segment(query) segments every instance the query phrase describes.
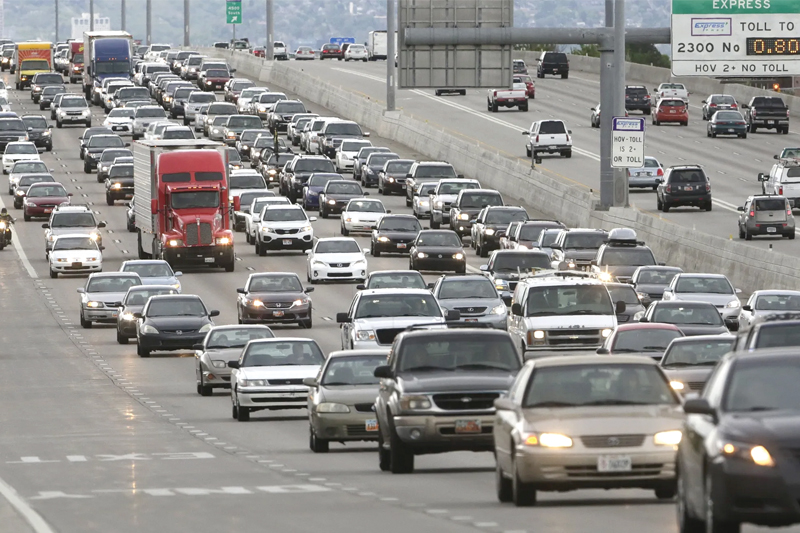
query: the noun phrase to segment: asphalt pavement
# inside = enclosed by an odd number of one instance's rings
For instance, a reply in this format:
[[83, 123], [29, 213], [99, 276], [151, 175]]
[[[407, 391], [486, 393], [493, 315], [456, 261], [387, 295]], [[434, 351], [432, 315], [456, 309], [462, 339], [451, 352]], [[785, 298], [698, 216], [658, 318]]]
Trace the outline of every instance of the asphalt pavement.
[[[23, 223], [21, 212], [10, 209], [18, 219], [14, 245], [0, 252], [0, 401], [3, 424], [0, 438], [0, 531], [108, 532], [246, 530], [339, 533], [377, 528], [387, 532], [547, 531], [569, 533], [592, 531], [667, 533], [677, 531], [674, 503], [657, 501], [651, 492], [638, 490], [543, 493], [536, 508], [519, 509], [496, 502], [492, 454], [455, 453], [419, 457], [414, 475], [394, 475], [380, 471], [374, 444], [333, 444], [329, 454], [313, 454], [309, 449], [306, 411], [257, 412], [247, 424], [232, 420], [228, 391], [201, 398], [195, 391], [194, 357], [191, 352], [155, 354], [147, 360], [137, 357], [134, 345], [117, 345], [113, 326], [79, 327], [77, 289], [86, 282], [82, 275], [49, 279], [41, 220]], [[136, 235], [125, 230], [125, 207], [105, 205], [103, 185], [82, 171], [77, 138], [83, 126], [53, 130], [55, 151], [41, 155], [73, 196], [73, 203], [87, 203], [107, 225], [104, 237], [104, 271], [115, 271], [124, 259], [135, 258]], [[306, 257], [299, 253], [273, 253], [259, 258], [241, 234], [236, 234], [236, 272], [184, 269], [183, 292], [201, 295], [209, 308], [221, 310], [216, 324], [236, 323], [236, 291], [253, 271], [292, 271], [305, 279]], [[341, 348], [335, 313], [346, 310], [356, 289], [353, 283], [318, 284], [312, 296], [315, 318], [313, 330], [298, 330], [295, 326], [274, 327], [277, 336], [311, 336], [327, 351]], [[26, 92], [9, 91], [13, 111], [39, 113]], [[369, 258], [369, 270], [407, 267], [406, 257]], [[316, 236], [331, 236], [339, 234], [339, 219], [314, 221]], [[401, 196], [380, 197], [395, 214], [409, 212]], [[372, 138], [375, 145], [386, 145], [406, 157], [420, 156], [384, 139]], [[448, 127], [457, 129], [475, 117], [457, 114]], [[571, 163], [596, 166], [589, 157], [575, 157]], [[470, 249], [468, 256], [472, 269], [483, 263]], [[102, 123], [103, 111], [93, 106], [94, 124]], [[564, 161], [545, 162], [545, 166], [559, 168]], [[377, 71], [382, 64], [357, 66]], [[576, 144], [590, 149], [581, 135]], [[9, 207], [9, 197], [2, 193], [0, 200]], [[353, 74], [335, 71], [348, 80]], [[403, 93], [399, 105], [408, 105]], [[366, 91], [371, 84], [358, 81]]]

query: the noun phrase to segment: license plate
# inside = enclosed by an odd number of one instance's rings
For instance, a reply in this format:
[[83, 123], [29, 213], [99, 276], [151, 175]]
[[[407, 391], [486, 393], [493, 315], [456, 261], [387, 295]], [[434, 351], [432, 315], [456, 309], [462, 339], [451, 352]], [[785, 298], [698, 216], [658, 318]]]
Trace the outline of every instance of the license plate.
[[732, 133], [736, 130], [732, 129], [729, 129], [727, 131], [730, 133]]
[[405, 249], [407, 248], [407, 244], [403, 243], [398, 243], [397, 246], [398, 249]]
[[615, 472], [628, 472], [632, 471], [632, 462], [630, 456], [624, 455], [611, 455], [609, 456], [599, 456], [597, 462], [597, 470], [602, 473]]
[[465, 322], [473, 322], [477, 323], [478, 321], [478, 319], [474, 318], [468, 319], [470, 318], [466, 319], [465, 318]]
[[684, 189], [686, 191], [693, 191], [693, 187], [691, 186], [685, 186]]
[[113, 312], [112, 314], [112, 318], [117, 318], [118, 316], [118, 312]]
[[638, 172], [637, 171], [636, 176], [642, 176], [646, 175], [646, 172]]
[[282, 242], [283, 245], [287, 246], [292, 244], [292, 239], [283, 239]]
[[215, 260], [214, 257], [208, 257], [204, 258], [205, 263], [214, 263]]
[[273, 311], [273, 316], [276, 317], [283, 317], [284, 315], [284, 311]]
[[52, 209], [50, 208], [45, 208], [44, 211], [44, 213], [51, 213], [52, 211]]
[[74, 268], [78, 268], [82, 267], [82, 262], [73, 262], [71, 266]]
[[481, 433], [482, 428], [480, 420], [455, 420], [455, 434], [466, 434]]
[[549, 149], [553, 150], [557, 149], [557, 146], [549, 146]]
[[365, 421], [365, 430], [369, 432], [374, 432], [378, 431], [378, 423], [377, 419], [369, 419]]
[[768, 233], [774, 233], [778, 230], [774, 227], [768, 227], [767, 230]]
[[769, 124], [771, 125], [775, 123], [775, 121], [773, 120], [769, 120], [768, 123]]

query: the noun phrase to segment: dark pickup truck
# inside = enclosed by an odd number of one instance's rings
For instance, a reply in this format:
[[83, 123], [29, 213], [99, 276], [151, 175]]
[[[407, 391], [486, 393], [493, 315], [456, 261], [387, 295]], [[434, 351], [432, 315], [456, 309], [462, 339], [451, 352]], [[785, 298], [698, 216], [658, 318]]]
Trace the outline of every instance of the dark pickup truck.
[[789, 130], [789, 109], [781, 98], [776, 96], [758, 96], [752, 98], [749, 103], [741, 106], [745, 113], [745, 118], [748, 124], [749, 133], [755, 133], [759, 128], [768, 129], [774, 129], [779, 133], [788, 134]]
[[386, 365], [377, 367], [373, 374], [382, 380], [374, 406], [379, 428], [379, 463], [381, 470], [402, 473], [413, 473], [415, 455], [459, 451], [493, 451], [494, 400], [507, 393], [523, 363], [510, 336], [503, 330], [455, 327], [451, 329], [431, 328], [416, 326], [396, 336]]

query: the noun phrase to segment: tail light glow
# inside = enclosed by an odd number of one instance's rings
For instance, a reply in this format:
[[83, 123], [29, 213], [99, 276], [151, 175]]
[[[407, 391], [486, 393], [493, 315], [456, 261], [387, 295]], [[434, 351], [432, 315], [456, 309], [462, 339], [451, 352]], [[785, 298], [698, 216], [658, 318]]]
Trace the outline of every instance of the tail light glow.
[[660, 177], [664, 175], [663, 169], [661, 168], [659, 168], [656, 175]]

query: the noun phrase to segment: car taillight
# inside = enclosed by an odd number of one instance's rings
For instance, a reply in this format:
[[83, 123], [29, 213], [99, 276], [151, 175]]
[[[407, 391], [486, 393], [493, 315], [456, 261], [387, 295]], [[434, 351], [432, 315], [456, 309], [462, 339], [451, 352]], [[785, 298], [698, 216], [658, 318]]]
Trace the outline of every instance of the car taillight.
[[740, 125], [746, 125], [746, 122], [738, 122], [735, 124]]
[[792, 215], [793, 217], [793, 213], [791, 208], [788, 208], [787, 211], [787, 216], [791, 217]]
[[538, 143], [540, 138], [538, 134], [537, 135], [535, 141], [536, 142]]
[[711, 187], [710, 183], [707, 182], [706, 185], [706, 192], [711, 192]]
[[663, 170], [662, 168], [659, 168], [657, 172], [657, 176], [662, 176], [664, 175]]
[[778, 195], [783, 195], [783, 188], [781, 185], [778, 190]]
[[497, 91], [493, 91], [493, 96], [496, 97], [497, 95]]
[[738, 109], [738, 105], [734, 103], [734, 104], [731, 105], [731, 108], [734, 109]]
[[717, 104], [712, 103], [711, 105], [710, 103], [710, 107], [717, 107]]
[[570, 137], [567, 133], [566, 137], [566, 141], [569, 142], [570, 142]]
[[754, 108], [753, 107], [751, 113], [753, 117], [756, 117], [757, 113], [757, 110]]
[[786, 116], [788, 119], [789, 115], [790, 112], [788, 108], [786, 110]]
[[668, 184], [665, 189], [667, 193], [671, 193], [671, 184]]
[[752, 209], [749, 214], [750, 217], [754, 217], [755, 215], [754, 216], [754, 212]]

